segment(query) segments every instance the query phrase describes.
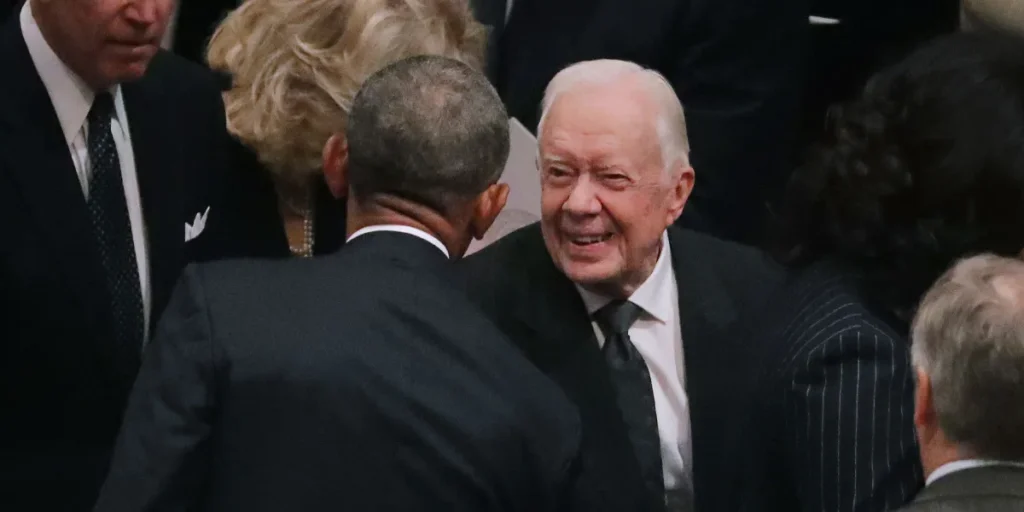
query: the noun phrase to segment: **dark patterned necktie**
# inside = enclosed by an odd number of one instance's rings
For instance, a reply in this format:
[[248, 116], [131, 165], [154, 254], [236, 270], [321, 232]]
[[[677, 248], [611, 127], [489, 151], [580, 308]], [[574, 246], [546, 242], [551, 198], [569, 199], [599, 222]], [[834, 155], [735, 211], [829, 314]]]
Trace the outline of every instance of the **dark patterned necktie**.
[[103, 267], [106, 287], [111, 303], [111, 308], [118, 360], [132, 368], [138, 364], [144, 335], [144, 315], [138, 268], [118, 155], [111, 131], [111, 124], [114, 111], [113, 99], [108, 92], [97, 94], [88, 116], [88, 151], [91, 168], [87, 202], [101, 263]]
[[614, 301], [593, 314], [605, 337], [603, 351], [611, 378], [617, 391], [619, 407], [651, 498], [656, 503], [665, 501], [660, 441], [652, 384], [649, 371], [643, 358], [629, 338], [628, 330], [643, 312], [640, 307], [628, 301]]

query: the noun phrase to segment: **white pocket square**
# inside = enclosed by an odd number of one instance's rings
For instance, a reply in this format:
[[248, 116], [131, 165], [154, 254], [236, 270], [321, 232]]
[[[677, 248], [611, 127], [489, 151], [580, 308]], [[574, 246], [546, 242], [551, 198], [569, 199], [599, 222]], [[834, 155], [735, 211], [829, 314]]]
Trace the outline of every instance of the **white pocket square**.
[[204, 212], [196, 214], [192, 223], [185, 222], [185, 242], [191, 241], [198, 237], [204, 230], [210, 209], [209, 205]]

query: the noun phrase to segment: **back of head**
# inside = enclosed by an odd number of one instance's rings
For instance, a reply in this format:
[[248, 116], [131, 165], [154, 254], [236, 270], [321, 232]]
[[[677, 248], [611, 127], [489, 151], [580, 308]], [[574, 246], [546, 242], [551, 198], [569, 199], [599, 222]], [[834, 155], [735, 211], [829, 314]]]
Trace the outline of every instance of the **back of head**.
[[255, 150], [261, 162], [276, 174], [292, 177], [311, 177], [319, 173], [323, 144], [335, 133], [344, 133], [351, 102], [365, 79], [385, 65], [416, 55], [437, 55], [454, 58], [482, 70], [486, 36], [485, 27], [475, 21], [466, 0], [246, 0], [223, 21], [212, 37], [208, 52], [209, 66], [232, 75], [233, 86], [224, 96], [229, 128], [240, 140]]
[[957, 34], [936, 40], [872, 78], [858, 100], [834, 110], [826, 140], [806, 164], [792, 176], [777, 249], [783, 259], [791, 263], [832, 256], [865, 271], [879, 286], [872, 290], [885, 305], [899, 313], [909, 311], [926, 288], [959, 257], [984, 251], [1013, 256], [1024, 246], [1024, 94], [1024, 47], [1017, 40], [982, 34]]
[[976, 458], [1024, 461], [1024, 320], [1024, 262], [1014, 259], [983, 255], [964, 260], [940, 278], [924, 298], [914, 321], [912, 354], [914, 363], [931, 381], [932, 403], [939, 427], [947, 438]]
[[1024, 4], [1018, 0], [961, 0], [961, 26], [962, 30], [996, 33], [1024, 37]]
[[499, 97], [484, 75], [467, 65], [451, 59], [434, 56], [419, 56], [400, 61], [381, 70], [367, 80], [353, 102], [347, 135], [349, 147], [348, 182], [356, 201], [360, 203], [378, 196], [391, 196], [424, 205], [446, 217], [468, 205], [499, 179], [509, 152], [508, 117]]

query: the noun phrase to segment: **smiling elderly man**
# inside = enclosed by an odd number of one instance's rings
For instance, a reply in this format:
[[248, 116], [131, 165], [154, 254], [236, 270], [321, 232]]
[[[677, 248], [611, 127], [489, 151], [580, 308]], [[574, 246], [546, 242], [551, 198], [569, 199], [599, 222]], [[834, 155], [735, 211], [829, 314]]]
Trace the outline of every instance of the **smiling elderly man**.
[[577, 405], [584, 425], [581, 510], [679, 511], [712, 509], [724, 483], [717, 479], [715, 445], [721, 430], [723, 397], [731, 391], [722, 365], [730, 362], [728, 331], [743, 311], [756, 306], [776, 284], [779, 273], [759, 252], [671, 226], [682, 212], [694, 185], [695, 173], [689, 164], [684, 109], [663, 76], [628, 62], [603, 60], [579, 63], [560, 72], [547, 87], [539, 127], [542, 221], [517, 231], [465, 261], [464, 273], [478, 302], [539, 368], [559, 383]]

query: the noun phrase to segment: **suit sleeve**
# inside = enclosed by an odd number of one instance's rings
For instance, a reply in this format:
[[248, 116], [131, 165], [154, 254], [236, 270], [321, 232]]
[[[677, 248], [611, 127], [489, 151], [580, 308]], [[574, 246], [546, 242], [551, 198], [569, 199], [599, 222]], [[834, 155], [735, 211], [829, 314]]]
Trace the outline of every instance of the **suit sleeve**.
[[904, 342], [895, 340], [872, 329], [852, 329], [832, 335], [801, 353], [793, 363], [796, 368], [789, 392], [787, 432], [789, 440], [786, 454], [803, 511], [870, 512], [896, 509], [909, 501], [921, 486], [922, 475], [913, 423], [913, 379], [908, 348]]
[[683, 13], [676, 55], [660, 66], [680, 97], [685, 108], [691, 148], [691, 163], [696, 173], [696, 186], [683, 217], [684, 225], [725, 238], [749, 242], [760, 229], [765, 210], [764, 205], [774, 188], [782, 189], [793, 153], [794, 136], [806, 64], [806, 46], [809, 33], [806, 0], [697, 0]]
[[101, 512], [190, 511], [207, 478], [208, 462], [208, 440], [215, 403], [215, 378], [214, 359], [208, 315], [196, 269], [190, 267], [185, 273], [160, 324], [158, 332], [146, 350], [140, 372], [128, 402], [124, 420], [114, 452], [110, 473], [103, 487], [95, 511]]

